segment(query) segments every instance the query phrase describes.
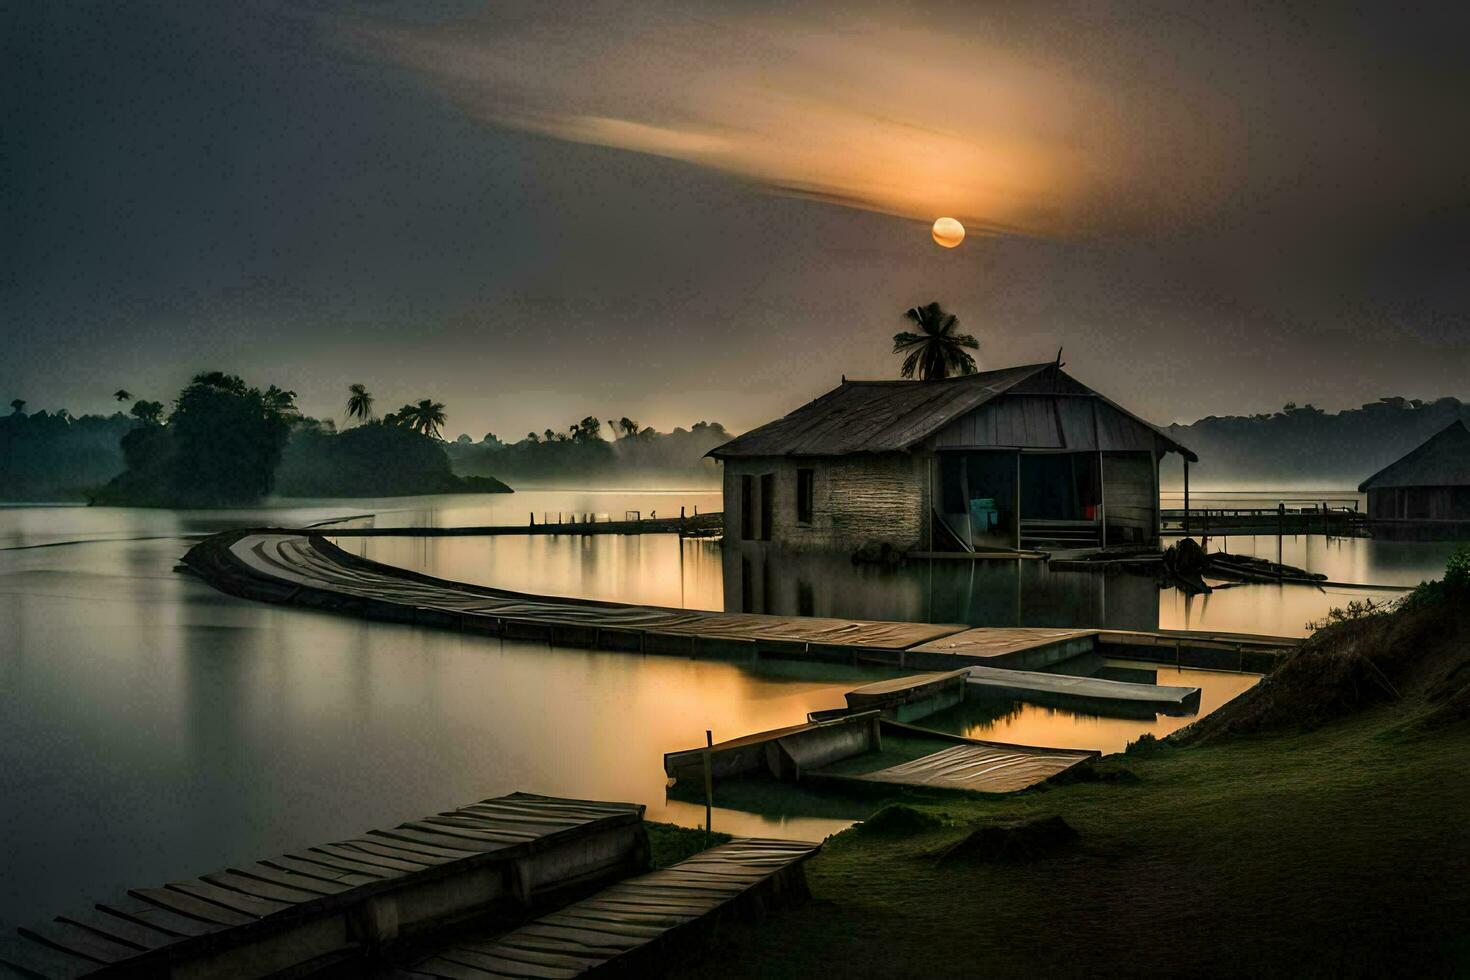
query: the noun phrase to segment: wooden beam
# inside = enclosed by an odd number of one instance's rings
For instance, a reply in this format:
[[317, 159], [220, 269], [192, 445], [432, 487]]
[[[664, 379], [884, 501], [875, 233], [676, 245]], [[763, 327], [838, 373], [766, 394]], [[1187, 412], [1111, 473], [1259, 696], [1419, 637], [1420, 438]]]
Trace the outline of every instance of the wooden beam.
[[1021, 509], [1021, 450], [1016, 450], [1016, 456], [1014, 498], [1015, 539], [1014, 546], [1018, 552], [1021, 548], [1021, 528], [1022, 524]]

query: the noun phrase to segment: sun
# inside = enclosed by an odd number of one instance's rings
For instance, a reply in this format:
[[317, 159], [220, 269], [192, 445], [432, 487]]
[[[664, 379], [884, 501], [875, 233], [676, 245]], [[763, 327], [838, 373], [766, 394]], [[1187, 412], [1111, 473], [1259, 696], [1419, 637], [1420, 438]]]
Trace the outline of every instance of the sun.
[[966, 234], [964, 226], [956, 219], [949, 217], [940, 217], [934, 223], [931, 230], [932, 237], [936, 243], [946, 248], [954, 248], [960, 245], [964, 239]]

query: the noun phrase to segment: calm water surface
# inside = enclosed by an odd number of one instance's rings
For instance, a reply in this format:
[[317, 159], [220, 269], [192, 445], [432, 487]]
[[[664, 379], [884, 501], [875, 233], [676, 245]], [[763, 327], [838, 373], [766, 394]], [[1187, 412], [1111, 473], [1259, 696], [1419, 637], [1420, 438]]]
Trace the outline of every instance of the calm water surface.
[[[644, 802], [652, 818], [697, 825], [703, 808], [665, 799], [661, 755], [700, 744], [706, 727], [722, 738], [800, 721], [808, 711], [840, 705], [844, 691], [882, 672], [827, 666], [702, 662], [553, 648], [345, 618], [236, 600], [172, 569], [194, 536], [239, 525], [295, 526], [357, 514], [380, 526], [522, 523], [532, 510], [609, 514], [718, 509], [718, 493], [539, 491], [512, 495], [303, 502], [252, 511], [183, 512], [69, 507], [0, 507], [0, 910], [4, 926], [147, 884], [273, 854], [517, 789]], [[1293, 587], [1232, 590], [1179, 607], [1174, 595], [1130, 576], [1048, 577], [1039, 565], [943, 563], [886, 572], [836, 562], [796, 561], [746, 567], [740, 549], [650, 536], [578, 538], [343, 539], [345, 545], [369, 556], [444, 576], [530, 591], [704, 608], [760, 607], [775, 611], [971, 622], [1118, 622], [1291, 632], [1339, 598]], [[1103, 720], [1023, 706], [957, 722], [966, 732], [998, 738], [1115, 749], [1145, 730], [1161, 734], [1188, 719]], [[1314, 552], [1304, 543], [1305, 560], [1356, 568], [1370, 581], [1416, 581], [1443, 566], [1432, 545], [1385, 550], [1373, 542], [1348, 542]], [[716, 809], [715, 826], [731, 831], [821, 838], [857, 814], [776, 818]], [[1251, 682], [1238, 674], [1160, 675], [1159, 681], [1202, 685], [1208, 708]]]

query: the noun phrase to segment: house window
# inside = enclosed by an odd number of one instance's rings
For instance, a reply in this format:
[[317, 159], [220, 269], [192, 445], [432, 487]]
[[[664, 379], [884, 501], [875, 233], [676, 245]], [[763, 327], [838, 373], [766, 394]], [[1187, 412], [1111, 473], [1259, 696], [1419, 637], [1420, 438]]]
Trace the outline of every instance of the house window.
[[775, 493], [774, 488], [774, 474], [767, 473], [760, 476], [761, 540], [767, 541], [771, 540], [774, 522], [773, 509]]
[[741, 538], [745, 540], [753, 540], [756, 536], [755, 524], [754, 479], [751, 475], [741, 475], [740, 480], [740, 504]]
[[797, 469], [796, 494], [796, 511], [798, 524], [811, 524], [813, 520], [813, 501], [814, 471], [807, 468]]

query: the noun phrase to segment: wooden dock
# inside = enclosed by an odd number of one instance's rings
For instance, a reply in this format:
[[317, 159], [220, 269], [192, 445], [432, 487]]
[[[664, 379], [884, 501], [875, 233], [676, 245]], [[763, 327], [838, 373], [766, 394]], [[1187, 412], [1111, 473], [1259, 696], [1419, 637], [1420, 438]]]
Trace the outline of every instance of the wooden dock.
[[646, 870], [650, 854], [641, 805], [562, 799], [516, 792], [338, 842], [295, 850], [259, 861], [153, 887], [143, 887], [71, 911], [0, 940], [0, 976], [75, 977], [88, 975], [226, 977], [307, 974], [321, 969], [363, 974], [398, 947], [475, 916], [534, 907], [570, 890], [590, 888]]
[[1035, 786], [1098, 758], [1101, 753], [1094, 750], [1037, 747], [985, 741], [886, 721], [884, 726], [894, 734], [907, 734], [930, 740], [952, 742], [951, 746], [915, 759], [870, 772], [844, 774], [816, 773], [812, 779], [838, 784], [917, 787], [974, 793], [1009, 794]]
[[1204, 535], [1212, 537], [1317, 534], [1333, 536], [1363, 536], [1370, 527], [1367, 514], [1346, 506], [1332, 506], [1330, 500], [1314, 504], [1255, 508], [1236, 507], [1214, 508], [1164, 508], [1159, 511], [1161, 532], [1165, 534]]
[[929, 641], [911, 648], [906, 659], [906, 665], [942, 669], [958, 664], [981, 665], [1031, 670], [1061, 662], [1094, 650], [1097, 630], [1032, 628], [973, 628]]
[[693, 516], [656, 517], [601, 521], [575, 518], [579, 515], [565, 515], [568, 519], [537, 523], [533, 519], [525, 525], [485, 525], [438, 527], [414, 526], [392, 527], [323, 527], [326, 521], [315, 525], [335, 537], [415, 536], [424, 537], [559, 535], [616, 535], [675, 534], [692, 537], [713, 537], [723, 532], [723, 512], [712, 512]]
[[958, 624], [930, 624], [733, 613], [646, 606], [527, 594], [444, 580], [354, 556], [313, 532], [270, 529], [228, 532], [199, 542], [184, 556], [183, 563], [222, 591], [252, 599], [318, 608], [378, 620], [448, 628], [507, 638], [604, 649], [689, 656], [780, 657], [950, 669], [972, 665], [1039, 667], [1098, 650], [1104, 641], [1132, 656], [1211, 668], [1267, 670], [1279, 655], [1300, 645], [1301, 639], [1216, 634], [1034, 629], [977, 629]]
[[849, 711], [879, 710], [885, 717], [903, 721], [911, 721], [959, 704], [965, 698], [970, 667], [956, 670], [900, 677], [868, 684], [847, 692], [845, 698]]
[[1198, 711], [1201, 693], [1199, 688], [1138, 683], [1083, 676], [982, 667], [973, 667], [966, 670], [966, 682], [971, 692], [979, 695], [1002, 697], [1058, 707], [1101, 707], [1105, 713], [1108, 708], [1136, 709], [1150, 716], [1158, 712], [1174, 715], [1192, 714]]
[[[866, 792], [876, 784], [991, 793], [1010, 793], [1023, 790], [1100, 756], [1093, 750], [1063, 749], [984, 741], [921, 728], [882, 717], [877, 710], [845, 714], [826, 720], [748, 735], [712, 746], [669, 753], [664, 756], [665, 774], [678, 780], [702, 780], [707, 757], [712, 779], [766, 775], [787, 782], [804, 782]], [[907, 757], [895, 764], [883, 764], [886, 735], [908, 744]]]
[[509, 932], [486, 931], [462, 937], [394, 974], [399, 977], [498, 980], [508, 977], [558, 980], [586, 975], [638, 977], [659, 973], [659, 964], [687, 949], [727, 915], [754, 916], [791, 897], [802, 898], [808, 894], [802, 864], [820, 849], [820, 844], [784, 840], [740, 839], [707, 850], [670, 867], [624, 881]]

